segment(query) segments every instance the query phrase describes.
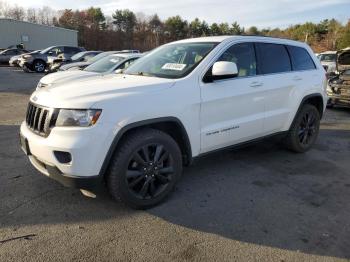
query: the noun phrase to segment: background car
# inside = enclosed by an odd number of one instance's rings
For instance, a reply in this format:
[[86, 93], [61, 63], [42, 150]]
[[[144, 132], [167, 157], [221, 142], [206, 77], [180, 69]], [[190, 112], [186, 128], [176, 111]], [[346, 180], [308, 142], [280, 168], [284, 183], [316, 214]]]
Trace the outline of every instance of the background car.
[[337, 52], [336, 59], [336, 73], [332, 73], [328, 82], [327, 90], [327, 94], [329, 98], [327, 105], [329, 107], [336, 105], [345, 106], [350, 107], [350, 48], [346, 48]]
[[141, 53], [137, 50], [124, 50], [120, 51], [109, 51], [101, 53], [88, 61], [84, 62], [71, 63], [66, 65], [61, 66], [59, 69], [61, 71], [72, 70], [76, 70], [83, 69], [86, 67], [102, 58], [111, 54], [121, 54], [126, 53], [124, 54], [135, 53]]
[[60, 84], [64, 83], [68, 81], [79, 80], [83, 80], [92, 77], [114, 73], [115, 72], [120, 73], [129, 66], [136, 60], [142, 56], [142, 54], [137, 54], [115, 54], [109, 55], [99, 60], [82, 70], [73, 70], [61, 71], [54, 73], [48, 75], [42, 78], [38, 84], [37, 89], [47, 87], [52, 87], [53, 85]]
[[50, 57], [48, 61], [47, 72], [49, 73], [56, 72], [62, 65], [79, 62], [87, 62], [94, 57], [99, 54], [103, 52], [101, 51], [84, 51], [76, 54], [69, 58], [66, 58], [62, 55], [60, 55], [56, 58], [50, 60]]
[[22, 56], [20, 60], [20, 65], [25, 71], [29, 70], [38, 72], [39, 73], [43, 73], [47, 65], [48, 59], [48, 57], [56, 57], [59, 55], [63, 54], [69, 57], [73, 56], [73, 55], [82, 51], [85, 51], [85, 49], [80, 47], [66, 46], [53, 46], [45, 49], [38, 53], [33, 53]]
[[28, 51], [24, 49], [19, 49], [16, 48], [12, 49], [7, 49], [3, 51], [0, 52], [0, 63], [3, 64], [8, 64], [11, 57], [19, 55], [26, 53], [28, 53]]
[[320, 60], [322, 65], [327, 73], [330, 73], [335, 71], [336, 69], [336, 51], [325, 51], [327, 52], [320, 53], [318, 56], [319, 60]]

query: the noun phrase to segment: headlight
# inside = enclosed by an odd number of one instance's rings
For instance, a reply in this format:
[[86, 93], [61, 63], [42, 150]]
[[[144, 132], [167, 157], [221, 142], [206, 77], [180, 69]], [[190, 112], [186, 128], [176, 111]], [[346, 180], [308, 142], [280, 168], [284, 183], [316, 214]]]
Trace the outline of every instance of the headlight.
[[80, 110], [60, 109], [59, 112], [56, 122], [56, 126], [67, 126], [86, 127], [94, 125], [100, 117], [102, 110], [98, 109]]

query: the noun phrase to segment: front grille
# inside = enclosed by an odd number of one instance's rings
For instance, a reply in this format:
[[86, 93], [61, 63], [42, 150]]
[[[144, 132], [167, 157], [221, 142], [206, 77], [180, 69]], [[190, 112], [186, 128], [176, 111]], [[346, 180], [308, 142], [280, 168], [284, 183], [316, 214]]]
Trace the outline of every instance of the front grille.
[[30, 103], [28, 105], [26, 116], [26, 123], [29, 129], [30, 129], [35, 133], [41, 136], [45, 137], [49, 135], [51, 129], [55, 123], [55, 121], [57, 117], [56, 111], [50, 108], [40, 106]]

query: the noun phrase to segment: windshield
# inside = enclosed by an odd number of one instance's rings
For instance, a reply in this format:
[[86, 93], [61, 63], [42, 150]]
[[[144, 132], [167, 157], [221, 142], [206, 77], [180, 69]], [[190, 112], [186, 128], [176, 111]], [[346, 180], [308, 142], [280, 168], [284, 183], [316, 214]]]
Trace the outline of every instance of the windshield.
[[138, 60], [125, 71], [125, 74], [137, 75], [152, 76], [164, 78], [180, 78], [185, 76], [191, 72], [203, 59], [217, 44], [212, 42], [199, 42], [195, 43], [178, 43], [161, 46], [146, 56]]
[[335, 62], [336, 60], [336, 54], [320, 54], [319, 57], [320, 61], [327, 62]]
[[93, 63], [99, 60], [104, 57], [109, 56], [107, 55], [111, 55], [111, 53], [109, 52], [104, 52], [102, 53], [101, 53], [95, 56], [89, 60], [92, 64]]
[[52, 46], [50, 47], [49, 47], [39, 52], [42, 54], [45, 54], [46, 53], [54, 47]]
[[86, 52], [80, 52], [76, 54], [71, 57], [72, 62], [73, 61], [78, 60], [84, 56]]
[[113, 55], [109, 55], [109, 56], [99, 59], [99, 61], [95, 61], [97, 62], [91, 64], [84, 69], [84, 71], [94, 72], [101, 73], [106, 72], [114, 68], [116, 64], [120, 63], [124, 58], [119, 56]]

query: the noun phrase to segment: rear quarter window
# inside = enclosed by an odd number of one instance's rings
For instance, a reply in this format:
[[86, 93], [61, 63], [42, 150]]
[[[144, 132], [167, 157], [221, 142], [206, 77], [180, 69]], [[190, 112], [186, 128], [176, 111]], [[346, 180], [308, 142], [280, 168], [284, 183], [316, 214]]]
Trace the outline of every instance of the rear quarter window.
[[256, 47], [258, 64], [258, 74], [267, 74], [287, 72], [291, 71], [291, 64], [290, 60], [289, 55], [285, 46], [281, 44], [263, 43], [256, 43]]
[[289, 52], [291, 57], [292, 64], [293, 70], [297, 71], [300, 70], [308, 70], [315, 69], [316, 67], [312, 59], [309, 54], [305, 49], [301, 47], [291, 46], [287, 46]]

